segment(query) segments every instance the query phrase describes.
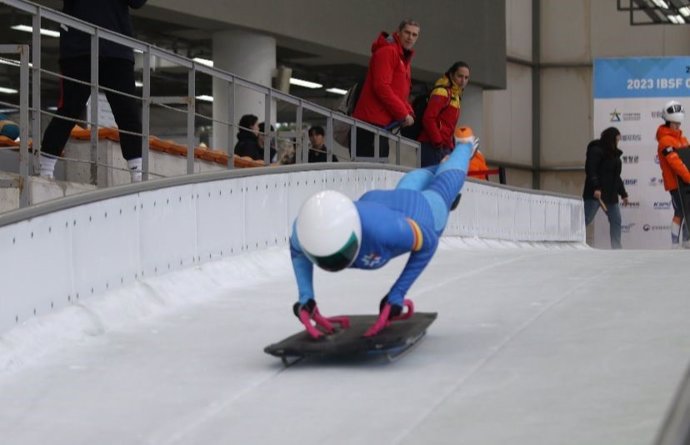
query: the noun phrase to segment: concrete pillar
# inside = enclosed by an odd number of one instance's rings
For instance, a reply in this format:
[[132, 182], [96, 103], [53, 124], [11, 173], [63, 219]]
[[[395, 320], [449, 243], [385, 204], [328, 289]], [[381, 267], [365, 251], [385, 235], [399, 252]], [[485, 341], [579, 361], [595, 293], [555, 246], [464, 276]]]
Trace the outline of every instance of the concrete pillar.
[[[276, 66], [276, 41], [273, 37], [243, 30], [231, 30], [213, 33], [213, 58], [215, 67], [235, 74], [247, 80], [270, 87], [272, 83], [272, 76]], [[234, 124], [237, 124], [241, 116], [245, 114], [253, 114], [258, 116], [260, 122], [265, 121], [274, 122], [275, 107], [272, 108], [272, 117], [265, 118], [265, 96], [246, 88], [236, 87], [235, 91], [235, 115]], [[213, 85], [213, 113], [214, 119], [227, 122], [229, 114], [228, 92], [227, 83], [214, 78]], [[236, 140], [237, 127], [232, 128], [230, 135], [226, 125], [214, 122], [212, 148], [227, 150], [230, 154]]]

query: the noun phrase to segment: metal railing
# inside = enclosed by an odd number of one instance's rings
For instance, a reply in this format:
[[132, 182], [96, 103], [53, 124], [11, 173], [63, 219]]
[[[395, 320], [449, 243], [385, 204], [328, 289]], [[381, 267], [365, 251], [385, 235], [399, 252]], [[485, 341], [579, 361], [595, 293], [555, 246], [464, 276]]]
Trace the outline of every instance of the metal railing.
[[29, 137], [29, 65], [29, 47], [26, 45], [0, 45], [0, 54], [19, 54], [20, 60], [20, 80], [19, 103], [20, 117], [19, 121], [20, 135], [19, 164], [20, 184], [19, 183], [20, 197], [20, 207], [25, 207], [29, 205], [29, 198], [28, 179], [30, 162], [28, 145]]
[[[33, 29], [30, 61], [28, 45], [7, 45], [2, 47], [2, 51], [20, 53], [19, 67], [21, 72], [20, 117], [21, 138], [20, 159], [20, 172], [23, 184], [27, 183], [31, 165], [28, 155], [29, 126], [35, 155], [40, 155], [41, 119], [44, 114], [54, 118], [59, 115], [41, 109], [41, 75], [45, 74], [69, 81], [76, 81], [58, 73], [43, 69], [41, 62], [42, 46], [40, 30], [44, 19], [82, 32], [89, 36], [91, 47], [91, 69], [90, 82], [92, 105], [97, 102], [98, 93], [102, 91], [124, 95], [142, 103], [142, 133], [131, 133], [142, 136], [143, 180], [149, 179], [150, 171], [149, 139], [151, 135], [151, 107], [165, 105], [151, 96], [151, 75], [154, 58], [176, 65], [187, 71], [187, 89], [183, 98], [186, 103], [184, 111], [173, 107], [166, 108], [186, 115], [187, 174], [194, 173], [194, 149], [197, 145], [195, 118], [202, 118], [227, 127], [229, 135], [238, 129], [236, 103], [238, 88], [246, 89], [264, 96], [266, 129], [264, 147], [270, 147], [273, 140], [280, 136], [269, 130], [275, 104], [279, 101], [295, 106], [294, 128], [299, 132], [303, 131], [305, 110], [314, 114], [325, 120], [325, 142], [327, 149], [327, 162], [331, 161], [334, 145], [334, 127], [336, 123], [350, 127], [350, 153], [356, 153], [357, 131], [374, 132], [374, 162], [389, 162], [380, 157], [379, 137], [387, 138], [396, 164], [401, 164], [402, 149], [413, 151], [414, 167], [420, 164], [421, 155], [420, 144], [380, 128], [308, 101], [239, 77], [229, 72], [202, 64], [147, 43], [98, 27], [65, 14], [24, 0], [0, 0], [0, 4], [4, 4], [30, 16]], [[106, 89], [99, 85], [99, 43], [101, 39], [125, 46], [140, 54], [142, 61], [142, 91], [141, 96]], [[198, 113], [196, 105], [197, 74], [206, 75], [223, 82], [228, 92], [228, 120]], [[90, 125], [90, 161], [93, 181], [99, 187], [106, 187], [106, 169], [114, 167], [103, 163], [104, 155], [98, 139], [99, 118], [97, 106], [91, 106], [89, 115], [84, 122]], [[296, 162], [306, 162], [307, 147], [303, 136], [295, 138]], [[233, 169], [233, 148], [229, 143], [227, 150], [229, 157], [228, 168]], [[263, 162], [266, 166], [271, 163], [270, 150], [265, 149]], [[26, 206], [29, 201], [23, 186], [20, 206]], [[31, 82], [31, 99], [29, 104], [29, 71]], [[353, 155], [351, 160], [362, 160]]]

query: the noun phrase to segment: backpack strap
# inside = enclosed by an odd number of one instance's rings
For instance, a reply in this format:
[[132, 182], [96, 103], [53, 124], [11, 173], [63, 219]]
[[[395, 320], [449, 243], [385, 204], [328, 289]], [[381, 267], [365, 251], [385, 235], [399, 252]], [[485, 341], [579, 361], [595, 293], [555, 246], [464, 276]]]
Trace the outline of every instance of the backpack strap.
[[448, 100], [446, 104], [443, 108], [444, 109], [451, 105], [452, 99], [452, 90], [450, 86], [446, 86], [440, 85], [438, 86], [434, 86], [429, 93], [429, 98], [430, 100], [431, 96], [436, 89], [442, 88], [446, 90], [448, 98]]

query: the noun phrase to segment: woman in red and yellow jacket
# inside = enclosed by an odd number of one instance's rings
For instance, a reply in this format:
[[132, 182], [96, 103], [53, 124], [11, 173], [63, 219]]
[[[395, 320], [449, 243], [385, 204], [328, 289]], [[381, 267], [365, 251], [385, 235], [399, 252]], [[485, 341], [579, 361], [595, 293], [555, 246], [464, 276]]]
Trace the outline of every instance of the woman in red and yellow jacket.
[[422, 119], [422, 129], [418, 139], [421, 143], [421, 167], [439, 164], [445, 155], [449, 154], [455, 145], [454, 132], [460, 115], [462, 94], [469, 81], [470, 73], [469, 67], [466, 62], [458, 61], [451, 66], [435, 84], [430, 96], [423, 116], [417, 116]]
[[662, 112], [662, 117], [665, 122], [657, 128], [656, 138], [658, 142], [658, 156], [665, 188], [671, 194], [674, 213], [672, 224], [672, 247], [676, 248], [680, 246], [679, 239], [682, 225], [684, 247], [690, 248], [690, 236], [687, 226], [687, 221], [683, 224], [683, 212], [677, 177], [686, 183], [690, 184], [690, 172], [678, 155], [677, 151], [689, 148], [688, 140], [684, 137], [680, 127], [684, 117], [684, 108], [678, 101], [670, 101], [665, 106]]

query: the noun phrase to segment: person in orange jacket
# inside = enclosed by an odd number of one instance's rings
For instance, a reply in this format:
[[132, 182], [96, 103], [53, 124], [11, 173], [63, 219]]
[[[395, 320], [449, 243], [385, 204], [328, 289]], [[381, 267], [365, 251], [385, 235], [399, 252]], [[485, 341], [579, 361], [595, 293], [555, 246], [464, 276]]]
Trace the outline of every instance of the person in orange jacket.
[[[470, 160], [468, 171], [468, 176], [477, 179], [488, 180], [488, 173], [487, 175], [488, 167], [486, 161], [482, 153], [477, 149]], [[466, 141], [473, 137], [473, 131], [471, 127], [461, 127], [456, 130], [456, 137], [461, 141]]]
[[658, 144], [658, 156], [665, 188], [671, 195], [674, 212], [671, 235], [673, 248], [680, 248], [680, 235], [682, 227], [683, 247], [690, 248], [690, 234], [687, 226], [687, 222], [684, 218], [677, 176], [685, 183], [690, 184], [690, 172], [678, 155], [676, 151], [690, 148], [688, 141], [684, 136], [680, 127], [684, 117], [684, 108], [678, 101], [670, 101], [664, 107], [662, 114], [665, 123], [658, 127], [656, 137]]

